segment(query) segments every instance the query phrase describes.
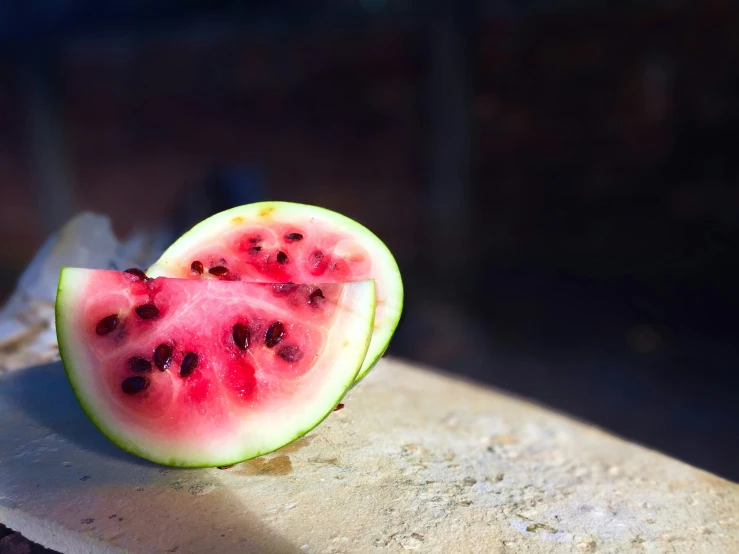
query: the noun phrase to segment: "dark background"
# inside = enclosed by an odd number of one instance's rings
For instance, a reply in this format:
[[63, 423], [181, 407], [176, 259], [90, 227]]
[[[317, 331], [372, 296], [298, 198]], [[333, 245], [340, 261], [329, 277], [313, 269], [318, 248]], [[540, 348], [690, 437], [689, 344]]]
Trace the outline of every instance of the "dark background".
[[739, 481], [739, 278], [739, 160], [739, 8], [730, 1], [561, 1], [347, 0], [250, 2], [160, 1], [27, 0], [23, 2], [0, 1], [0, 299], [5, 297], [43, 239], [81, 209], [109, 214], [122, 237], [136, 225], [169, 223], [174, 233], [217, 210], [264, 198], [313, 203], [343, 212], [375, 230], [396, 255], [407, 285], [406, 311], [390, 352], [462, 374], [544, 403], [706, 469]]

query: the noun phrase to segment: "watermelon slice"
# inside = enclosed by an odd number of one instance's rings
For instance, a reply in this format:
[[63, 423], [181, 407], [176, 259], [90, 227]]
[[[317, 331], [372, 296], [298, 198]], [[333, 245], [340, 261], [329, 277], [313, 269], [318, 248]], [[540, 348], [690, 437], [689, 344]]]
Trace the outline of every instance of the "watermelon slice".
[[146, 279], [143, 273], [65, 268], [61, 274], [57, 298], [57, 331], [61, 356], [70, 382], [84, 410], [105, 435], [122, 448], [151, 461], [172, 466], [203, 467], [230, 465], [270, 452], [298, 438], [319, 424], [341, 400], [362, 366], [372, 334], [376, 291], [372, 280], [352, 283], [323, 283], [315, 285], [267, 284], [222, 280], [200, 281], [168, 278]]
[[403, 305], [403, 287], [398, 267], [391, 253], [381, 240], [360, 224], [340, 214], [319, 207], [283, 202], [263, 202], [234, 208], [215, 215], [198, 224], [176, 241], [146, 273], [151, 277], [160, 276], [228, 281], [235, 280], [256, 282], [335, 283], [375, 279], [377, 300], [374, 330], [367, 356], [357, 377], [357, 382], [366, 375], [385, 351], [400, 319]]

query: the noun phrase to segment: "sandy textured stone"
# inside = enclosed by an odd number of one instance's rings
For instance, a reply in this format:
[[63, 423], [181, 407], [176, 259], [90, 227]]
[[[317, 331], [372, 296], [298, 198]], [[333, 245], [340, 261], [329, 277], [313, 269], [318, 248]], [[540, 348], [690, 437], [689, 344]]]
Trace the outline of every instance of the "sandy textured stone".
[[59, 363], [20, 371], [0, 379], [0, 521], [35, 541], [63, 552], [285, 552], [330, 553], [350, 552], [517, 553], [644, 552], [739, 553], [739, 486], [540, 408], [491, 390], [384, 359], [376, 371], [348, 396], [345, 407], [308, 436], [271, 455], [224, 470], [180, 470], [155, 466], [121, 452], [99, 434], [77, 406]]

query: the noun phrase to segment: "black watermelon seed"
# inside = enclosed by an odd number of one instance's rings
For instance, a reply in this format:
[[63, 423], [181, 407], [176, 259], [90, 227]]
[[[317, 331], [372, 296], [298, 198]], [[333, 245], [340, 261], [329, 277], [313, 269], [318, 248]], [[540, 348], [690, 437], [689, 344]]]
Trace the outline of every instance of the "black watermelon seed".
[[271, 325], [266, 332], [265, 339], [265, 343], [268, 348], [272, 348], [281, 342], [283, 338], [284, 334], [284, 326], [282, 322], [276, 321]]
[[162, 371], [168, 369], [171, 363], [172, 357], [172, 347], [164, 342], [156, 347], [154, 354], [154, 362], [158, 368]]
[[190, 375], [198, 365], [198, 355], [192, 352], [188, 352], [185, 356], [181, 365], [180, 372], [180, 376], [184, 378]]
[[316, 307], [320, 306], [325, 300], [325, 298], [320, 287], [309, 294], [308, 303], [310, 305]]
[[303, 240], [303, 235], [299, 233], [294, 232], [286, 235], [285, 238], [286, 240], [291, 242]]
[[343, 403], [339, 403], [334, 409], [333, 411], [338, 411], [344, 408], [345, 405]]
[[258, 244], [263, 241], [263, 239], [261, 235], [257, 235], [249, 239], [249, 242], [252, 244]]
[[140, 392], [147, 388], [150, 384], [149, 380], [142, 376], [136, 376], [125, 379], [122, 383], [122, 389], [124, 393], [132, 395]]
[[289, 363], [294, 363], [300, 360], [303, 356], [303, 354], [299, 347], [295, 346], [285, 346], [278, 349], [277, 355], [282, 359]]
[[148, 320], [156, 318], [160, 315], [159, 309], [153, 304], [149, 303], [136, 307], [135, 310], [138, 316], [144, 320]]
[[273, 291], [276, 295], [281, 296], [285, 296], [291, 293], [298, 288], [297, 284], [290, 282], [285, 283], [281, 283], [273, 285]]
[[279, 251], [276, 257], [277, 262], [280, 264], [284, 264], [288, 262], [288, 257], [284, 252], [280, 251]]
[[124, 273], [130, 274], [136, 277], [140, 280], [146, 280], [147, 278], [146, 274], [141, 269], [135, 268], [129, 268], [124, 271]]
[[204, 271], [204, 267], [201, 261], [196, 260], [191, 263], [191, 271], [194, 273], [198, 275], [202, 275]]
[[250, 248], [249, 252], [253, 254], [255, 254], [261, 251], [263, 247], [259, 246], [255, 246], [251, 248]]
[[131, 371], [138, 373], [143, 373], [151, 371], [151, 362], [144, 358], [139, 356], [133, 356], [128, 361], [128, 365]]
[[112, 314], [101, 319], [96, 326], [96, 331], [97, 335], [102, 336], [106, 335], [115, 330], [119, 322], [119, 318], [117, 314]]
[[235, 344], [242, 350], [246, 350], [248, 348], [250, 340], [250, 332], [247, 326], [241, 323], [238, 323], [233, 326], [233, 331], [232, 333]]
[[208, 272], [213, 275], [220, 277], [228, 275], [229, 271], [227, 267], [221, 266], [216, 266], [209, 269]]

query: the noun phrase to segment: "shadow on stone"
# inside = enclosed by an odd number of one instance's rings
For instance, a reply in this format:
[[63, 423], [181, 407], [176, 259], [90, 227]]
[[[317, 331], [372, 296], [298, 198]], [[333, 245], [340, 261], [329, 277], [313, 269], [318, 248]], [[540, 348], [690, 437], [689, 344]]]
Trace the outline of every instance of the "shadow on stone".
[[187, 471], [188, 482], [153, 483], [137, 491], [125, 486], [107, 487], [105, 495], [91, 494], [85, 498], [84, 508], [70, 512], [67, 501], [48, 502], [44, 508], [54, 514], [54, 520], [79, 535], [90, 535], [127, 552], [196, 553], [212, 552], [240, 554], [250, 552], [269, 554], [299, 553], [300, 549], [286, 540], [261, 520], [254, 506], [250, 506], [248, 500], [240, 499], [213, 475], [212, 470]]
[[[7, 524], [30, 539], [59, 549], [58, 538], [28, 522], [35, 518], [58, 525], [63, 530], [65, 543], [78, 545], [75, 551], [96, 551], [101, 542], [132, 552], [219, 552], [226, 553], [257, 552], [280, 554], [301, 551], [262, 521], [263, 506], [235, 495], [221, 471], [214, 469], [182, 469], [160, 466], [126, 453], [108, 440], [89, 420], [77, 402], [61, 364], [56, 363], [18, 371], [0, 378], [0, 450], [3, 454], [3, 463], [0, 467], [0, 492], [13, 491], [11, 495], [0, 496], [0, 506], [10, 515]], [[13, 526], [13, 520], [26, 523]]]
[[72, 390], [61, 362], [33, 367], [14, 372], [0, 380], [0, 399], [16, 406], [42, 426], [85, 449], [109, 457], [140, 465], [156, 466], [152, 463], [125, 452], [111, 442], [93, 425], [80, 406]]

